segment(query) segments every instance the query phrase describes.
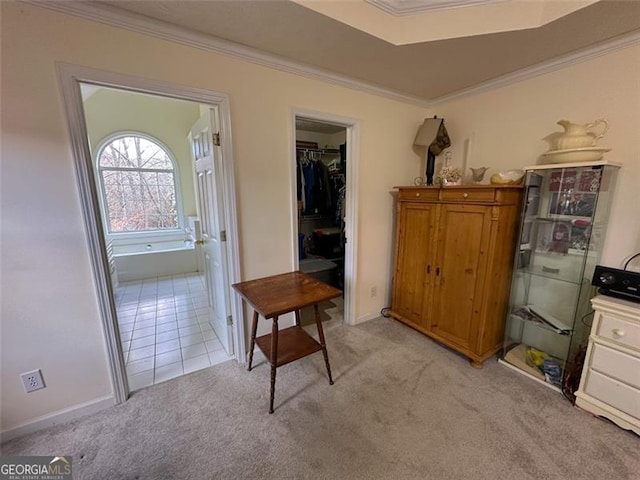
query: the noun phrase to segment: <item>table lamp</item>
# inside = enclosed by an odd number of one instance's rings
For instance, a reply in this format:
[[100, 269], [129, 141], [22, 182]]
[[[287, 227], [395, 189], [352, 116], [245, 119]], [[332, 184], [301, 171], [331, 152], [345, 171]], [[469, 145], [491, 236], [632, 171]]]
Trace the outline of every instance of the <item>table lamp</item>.
[[419, 146], [426, 146], [425, 158], [426, 162], [426, 185], [433, 185], [433, 179], [435, 167], [435, 156], [439, 154], [446, 148], [450, 146], [451, 144], [448, 134], [444, 125], [444, 119], [435, 117], [431, 118], [426, 118], [418, 130], [414, 141], [414, 145]]

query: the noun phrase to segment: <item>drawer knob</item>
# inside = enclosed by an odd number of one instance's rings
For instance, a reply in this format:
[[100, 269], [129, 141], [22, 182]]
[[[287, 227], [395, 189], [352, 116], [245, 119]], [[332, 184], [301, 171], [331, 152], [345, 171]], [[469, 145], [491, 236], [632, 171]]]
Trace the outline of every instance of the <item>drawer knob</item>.
[[463, 196], [463, 198], [467, 198], [468, 197], [468, 193], [464, 193]]
[[420, 197], [420, 193], [416, 193], [416, 197]]
[[623, 337], [627, 334], [624, 332], [625, 331], [618, 328], [613, 328], [612, 331], [613, 335], [619, 337]]

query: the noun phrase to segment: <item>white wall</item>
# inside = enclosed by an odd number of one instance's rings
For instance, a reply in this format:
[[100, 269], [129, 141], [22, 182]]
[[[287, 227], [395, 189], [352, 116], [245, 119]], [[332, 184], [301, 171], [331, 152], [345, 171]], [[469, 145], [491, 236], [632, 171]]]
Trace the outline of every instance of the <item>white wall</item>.
[[640, 249], [640, 46], [632, 47], [500, 89], [435, 106], [433, 113], [445, 118], [447, 129], [452, 140], [452, 164], [462, 166], [465, 138], [474, 137], [475, 141], [468, 163], [469, 167], [491, 166], [485, 177], [486, 182], [497, 171], [524, 167], [537, 164], [541, 155], [550, 148], [543, 138], [553, 132], [562, 132], [563, 128], [555, 123], [559, 120], [567, 119], [575, 123], [585, 124], [600, 118], [608, 119], [610, 126], [609, 132], [597, 145], [613, 149], [604, 158], [623, 164], [619, 174], [601, 263], [618, 268], [624, 258]]
[[[236, 172], [242, 272], [245, 280], [290, 270], [293, 235], [290, 153], [292, 109], [313, 110], [361, 120], [358, 270], [356, 317], [370, 317], [389, 301], [383, 294], [369, 299], [369, 284], [377, 284], [379, 293], [389, 289], [393, 205], [391, 187], [409, 182], [421, 160], [411, 148], [413, 137], [425, 114], [424, 109], [279, 71], [24, 4], [1, 2], [2, 40], [2, 330], [1, 429], [10, 429], [40, 417], [111, 394], [105, 349], [85, 238], [71, 152], [55, 71], [55, 62], [64, 62], [226, 93], [230, 96]], [[26, 395], [21, 387], [18, 373], [41, 367], [48, 388]]]
[[182, 197], [181, 202], [183, 217], [186, 223], [186, 215], [197, 215], [190, 148], [187, 136], [190, 129], [200, 116], [200, 106], [196, 103], [109, 89], [100, 89], [83, 102], [88, 134], [93, 155], [98, 155], [97, 148], [104, 139], [112, 134], [124, 131], [134, 131], [148, 134], [159, 140], [169, 149], [176, 159]]

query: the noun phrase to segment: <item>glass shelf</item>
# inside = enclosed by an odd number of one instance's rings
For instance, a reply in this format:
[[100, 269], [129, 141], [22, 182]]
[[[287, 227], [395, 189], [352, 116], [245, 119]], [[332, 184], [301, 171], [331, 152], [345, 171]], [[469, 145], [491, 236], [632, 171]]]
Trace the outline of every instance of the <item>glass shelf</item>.
[[578, 286], [582, 281], [577, 279], [572, 275], [568, 274], [563, 276], [561, 270], [554, 267], [547, 267], [543, 266], [531, 266], [517, 269], [517, 274], [526, 275], [534, 275], [538, 277], [542, 277], [547, 279], [570, 283]]
[[509, 319], [514, 322], [522, 322], [535, 328], [539, 328], [553, 333], [557, 335], [570, 336], [572, 332], [571, 330], [565, 330], [557, 328], [539, 319], [534, 316], [529, 316], [525, 317], [518, 309], [516, 312], [510, 314]]
[[[567, 365], [575, 359], [580, 347], [586, 345], [589, 333], [580, 319], [591, 311], [589, 300], [596, 293], [590, 282], [604, 243], [609, 210], [618, 166], [602, 163], [579, 167], [560, 165], [556, 168], [548, 165], [527, 168], [525, 186], [526, 190], [511, 289], [509, 312], [506, 319], [502, 359], [508, 362], [507, 353], [513, 345], [521, 345], [523, 349], [531, 349], [558, 360], [561, 372], [566, 371]], [[522, 370], [532, 373], [530, 365]], [[544, 372], [537, 372], [539, 377], [545, 378]], [[557, 385], [558, 378], [554, 375], [553, 383]]]

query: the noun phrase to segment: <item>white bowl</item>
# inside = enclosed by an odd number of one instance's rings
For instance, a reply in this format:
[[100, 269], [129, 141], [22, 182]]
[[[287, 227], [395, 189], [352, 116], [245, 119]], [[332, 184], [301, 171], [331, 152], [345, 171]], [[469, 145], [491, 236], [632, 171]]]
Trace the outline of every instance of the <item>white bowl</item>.
[[542, 154], [549, 163], [560, 163], [583, 162], [587, 162], [600, 160], [603, 156], [604, 153], [609, 151], [611, 149], [595, 147], [587, 147], [583, 148], [577, 148], [561, 150], [553, 150]]

